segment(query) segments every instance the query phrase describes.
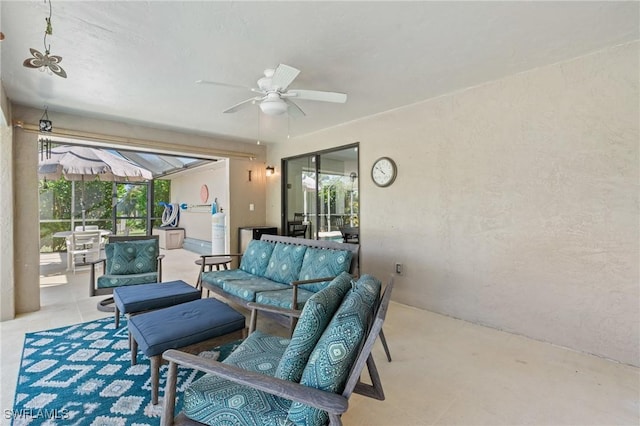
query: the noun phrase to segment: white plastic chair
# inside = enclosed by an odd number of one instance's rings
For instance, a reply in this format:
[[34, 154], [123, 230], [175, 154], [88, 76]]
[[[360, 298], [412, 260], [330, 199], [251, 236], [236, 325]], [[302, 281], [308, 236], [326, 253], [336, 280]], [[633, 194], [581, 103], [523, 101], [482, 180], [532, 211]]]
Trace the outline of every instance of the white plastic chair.
[[77, 264], [84, 264], [98, 260], [100, 256], [101, 235], [99, 231], [94, 230], [92, 231], [75, 231], [67, 239], [67, 270], [72, 269], [75, 274]]
[[75, 227], [75, 231], [92, 231], [97, 230], [99, 229], [98, 225], [88, 225], [84, 226], [80, 225]]

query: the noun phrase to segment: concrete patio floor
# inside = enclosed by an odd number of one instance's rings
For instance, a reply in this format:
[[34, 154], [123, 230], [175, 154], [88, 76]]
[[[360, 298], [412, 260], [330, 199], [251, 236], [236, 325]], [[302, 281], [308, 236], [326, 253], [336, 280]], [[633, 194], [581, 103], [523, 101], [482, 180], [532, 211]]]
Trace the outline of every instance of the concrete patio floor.
[[[387, 398], [384, 402], [355, 395], [350, 399], [350, 407], [343, 420], [346, 425], [640, 425], [640, 369], [600, 358], [392, 302], [384, 329], [394, 362], [387, 363], [380, 343], [375, 344], [374, 354]], [[25, 333], [85, 322], [110, 315], [96, 309], [97, 302], [106, 296], [88, 297], [89, 274], [87, 269], [81, 269], [74, 274], [66, 271], [64, 254], [42, 255], [41, 296], [41, 310], [19, 315], [16, 319], [0, 323], [1, 375], [0, 398], [3, 410], [11, 409]], [[199, 255], [182, 249], [164, 250], [163, 277], [165, 281], [180, 279], [194, 285], [199, 271], [194, 262]], [[259, 321], [259, 328], [286, 335], [286, 330], [266, 321]], [[2, 424], [10, 424], [6, 418]]]

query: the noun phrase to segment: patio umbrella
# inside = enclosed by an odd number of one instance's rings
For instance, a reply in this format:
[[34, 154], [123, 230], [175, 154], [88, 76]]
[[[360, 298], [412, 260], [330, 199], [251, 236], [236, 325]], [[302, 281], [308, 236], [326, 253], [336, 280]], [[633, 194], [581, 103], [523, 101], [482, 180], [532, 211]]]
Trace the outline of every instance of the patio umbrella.
[[[153, 176], [151, 172], [126, 159], [106, 150], [88, 147], [66, 145], [53, 148], [49, 159], [43, 160], [39, 163], [38, 171], [39, 177], [51, 180], [56, 180], [62, 177], [71, 181], [81, 181], [98, 178], [103, 181], [137, 181], [150, 180]], [[81, 198], [82, 218], [82, 225], [85, 226], [84, 185]]]

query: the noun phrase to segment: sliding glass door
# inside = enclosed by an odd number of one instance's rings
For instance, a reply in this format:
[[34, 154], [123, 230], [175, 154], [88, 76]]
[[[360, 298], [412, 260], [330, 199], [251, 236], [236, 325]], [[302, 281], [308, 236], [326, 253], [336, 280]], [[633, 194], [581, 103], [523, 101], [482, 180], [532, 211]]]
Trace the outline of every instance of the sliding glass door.
[[283, 187], [283, 220], [282, 227], [284, 235], [306, 236], [307, 238], [345, 241], [345, 228], [357, 232], [359, 221], [359, 176], [358, 143], [337, 148], [285, 159], [281, 167], [284, 172]]

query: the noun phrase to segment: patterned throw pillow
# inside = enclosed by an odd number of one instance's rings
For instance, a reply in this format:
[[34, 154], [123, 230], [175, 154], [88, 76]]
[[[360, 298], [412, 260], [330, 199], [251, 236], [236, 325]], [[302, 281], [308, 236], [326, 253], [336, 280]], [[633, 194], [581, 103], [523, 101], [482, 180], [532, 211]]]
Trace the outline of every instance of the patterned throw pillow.
[[[345, 250], [340, 250], [308, 248], [305, 253], [299, 276], [299, 280], [306, 280], [327, 277], [334, 277], [343, 272], [348, 272], [351, 264], [352, 253]], [[316, 292], [324, 288], [328, 284], [328, 280], [323, 282], [303, 285], [300, 288], [310, 291]]]
[[[344, 389], [349, 372], [368, 329], [373, 307], [379, 298], [381, 285], [380, 281], [369, 275], [363, 275], [348, 293], [315, 347], [305, 368], [300, 383], [306, 386], [340, 394]], [[297, 425], [314, 426], [326, 425], [328, 421], [327, 413], [294, 401], [289, 410], [288, 418]]]
[[273, 251], [266, 269], [264, 277], [280, 283], [289, 284], [293, 281], [298, 280], [299, 274], [301, 268], [304, 255], [307, 247], [302, 245], [294, 245], [277, 243]]
[[158, 240], [139, 240], [141, 241], [117, 242], [109, 244], [108, 246], [113, 245], [113, 255], [110, 260], [108, 268], [108, 275], [115, 275], [136, 274], [154, 272], [157, 270]]
[[299, 382], [310, 355], [316, 345], [327, 325], [340, 305], [344, 296], [351, 287], [351, 275], [344, 271], [326, 287], [313, 295], [305, 304], [300, 318], [292, 335], [291, 342], [282, 356], [275, 373], [275, 377], [295, 382]]
[[275, 246], [275, 244], [269, 242], [258, 240], [251, 240], [248, 245], [241, 259], [240, 269], [253, 275], [264, 276], [266, 270], [273, 251]]

